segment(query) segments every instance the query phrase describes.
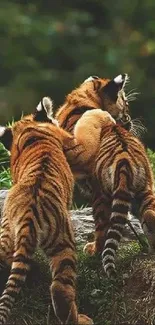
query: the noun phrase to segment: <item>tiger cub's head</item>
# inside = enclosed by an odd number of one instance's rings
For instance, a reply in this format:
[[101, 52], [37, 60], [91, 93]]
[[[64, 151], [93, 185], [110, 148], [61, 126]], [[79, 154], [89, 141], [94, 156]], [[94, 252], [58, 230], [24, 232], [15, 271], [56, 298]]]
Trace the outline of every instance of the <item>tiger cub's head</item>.
[[[43, 128], [47, 129], [48, 123], [50, 123], [50, 128], [52, 124], [53, 125], [57, 127], [59, 126], [57, 120], [53, 118], [53, 105], [51, 99], [47, 97], [44, 97], [35, 109], [34, 113], [29, 115], [23, 116], [20, 121], [14, 122], [12, 126], [8, 127], [0, 126], [0, 141], [5, 147], [8, 151], [11, 151], [12, 144], [14, 140], [18, 141], [18, 139], [21, 135], [21, 134], [24, 130], [25, 129], [29, 127], [30, 131], [34, 128]], [[29, 132], [29, 137], [31, 141], [35, 141], [35, 137], [33, 133]]]
[[108, 111], [115, 120], [121, 121], [123, 125], [129, 122], [130, 118], [129, 111], [129, 106], [128, 99], [125, 93], [125, 86], [128, 82], [129, 78], [127, 74], [121, 74], [113, 79], [103, 79], [96, 76], [92, 76], [87, 79], [77, 88], [70, 93], [66, 98], [66, 100], [63, 106], [61, 106], [56, 115], [61, 124], [63, 125], [63, 121], [66, 117], [67, 120], [67, 108], [69, 108], [69, 113], [73, 110], [78, 109], [78, 113], [80, 116], [80, 109], [84, 111], [84, 107], [97, 108]]
[[109, 112], [113, 118], [114, 117], [117, 120], [122, 120], [122, 122], [127, 122], [129, 118], [130, 120], [129, 113], [129, 104], [124, 90], [129, 78], [127, 74], [121, 74], [119, 75], [113, 79], [103, 79], [96, 76], [89, 77], [89, 78], [85, 80], [83, 84], [82, 83], [81, 88], [87, 88], [87, 91], [92, 93], [93, 96], [96, 97], [97, 103], [99, 104], [100, 108], [104, 110]]

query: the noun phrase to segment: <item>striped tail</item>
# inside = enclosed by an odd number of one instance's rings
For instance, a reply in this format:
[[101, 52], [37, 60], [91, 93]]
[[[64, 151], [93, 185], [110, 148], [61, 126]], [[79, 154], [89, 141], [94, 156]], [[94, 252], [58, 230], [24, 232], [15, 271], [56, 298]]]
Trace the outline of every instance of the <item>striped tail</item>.
[[132, 185], [132, 173], [128, 160], [124, 159], [117, 163], [114, 181], [114, 192], [113, 196], [111, 216], [110, 221], [111, 225], [107, 233], [103, 252], [102, 253], [102, 260], [104, 269], [108, 277], [115, 277], [116, 273], [115, 266], [115, 257], [117, 248], [122, 237], [123, 230], [128, 216], [128, 212], [131, 206], [132, 194], [131, 183]]
[[6, 286], [0, 299], [0, 325], [5, 325], [10, 314], [15, 301], [26, 279], [27, 274], [30, 268], [31, 257], [34, 252], [36, 245], [36, 232], [35, 227], [33, 221], [28, 219], [25, 223], [20, 226], [16, 237], [17, 239], [15, 248], [16, 248], [15, 252], [13, 256], [13, 261], [11, 269], [10, 275], [6, 284]]

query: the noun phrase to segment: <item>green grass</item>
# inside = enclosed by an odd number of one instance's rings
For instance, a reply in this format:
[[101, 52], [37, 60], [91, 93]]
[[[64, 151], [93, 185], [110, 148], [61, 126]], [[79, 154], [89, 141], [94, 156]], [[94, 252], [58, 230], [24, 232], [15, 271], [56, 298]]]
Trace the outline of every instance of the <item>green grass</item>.
[[9, 189], [11, 186], [11, 178], [9, 164], [10, 166], [10, 159], [8, 151], [4, 148], [4, 147], [0, 142], [0, 189]]
[[148, 155], [150, 161], [154, 176], [155, 178], [155, 152], [151, 151], [153, 150], [148, 149], [147, 151]]
[[[102, 269], [101, 260], [99, 256], [90, 257], [83, 254], [81, 247], [78, 247], [78, 262], [77, 295], [77, 300], [80, 313], [84, 313], [93, 318], [95, 325], [152, 325], [154, 314], [154, 297], [152, 293], [155, 285], [154, 280], [155, 261], [153, 257], [142, 253], [139, 245], [136, 241], [120, 246], [117, 258], [117, 276], [115, 280], [111, 280], [106, 277]], [[48, 305], [50, 304], [50, 299], [49, 288], [51, 281], [51, 277], [46, 259], [39, 251], [35, 256], [31, 271], [24, 287], [12, 312], [8, 325], [42, 325], [46, 324], [47, 320]], [[3, 277], [1, 274], [1, 285], [6, 280], [7, 276], [5, 271]], [[149, 294], [149, 287], [151, 290]]]

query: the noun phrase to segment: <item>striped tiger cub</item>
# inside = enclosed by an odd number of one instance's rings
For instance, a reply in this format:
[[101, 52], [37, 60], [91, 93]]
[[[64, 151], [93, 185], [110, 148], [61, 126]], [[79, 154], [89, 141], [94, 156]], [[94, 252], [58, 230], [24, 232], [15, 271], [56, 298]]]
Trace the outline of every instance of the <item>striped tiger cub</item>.
[[72, 136], [62, 129], [58, 127], [57, 122], [51, 117], [52, 107], [52, 103], [48, 98], [44, 98], [37, 108], [34, 114], [24, 117], [9, 128], [0, 126], [0, 140], [11, 153], [11, 172], [13, 185], [9, 192], [4, 205], [0, 238], [0, 262], [8, 264], [11, 266], [10, 276], [0, 299], [0, 325], [5, 325], [18, 294], [25, 280], [30, 267], [32, 256], [38, 245], [45, 252], [49, 260], [53, 280], [50, 289], [52, 302], [57, 320], [59, 324], [93, 324], [91, 319], [84, 315], [78, 313], [76, 303], [76, 263], [77, 259], [76, 255], [74, 235], [68, 211], [72, 199], [73, 185], [73, 177], [69, 166], [63, 153], [64, 141], [69, 141]]
[[[131, 208], [132, 200], [135, 199], [139, 205], [139, 214], [142, 227], [149, 241], [151, 248], [155, 250], [155, 196], [153, 190], [153, 175], [149, 161], [144, 147], [138, 138], [133, 135], [118, 124], [115, 121], [108, 112], [104, 112], [100, 109], [96, 109], [85, 112], [75, 125], [74, 134], [78, 142], [86, 149], [77, 156], [78, 161], [84, 161], [90, 174], [92, 175], [92, 179], [97, 180], [102, 192], [102, 214], [103, 218], [108, 218], [109, 222], [108, 229], [105, 238], [102, 253], [102, 259], [105, 272], [110, 277], [115, 275], [115, 256], [122, 234], [128, 216], [128, 212]], [[74, 157], [74, 147], [71, 153], [75, 162], [76, 160], [76, 154]], [[88, 251], [94, 243], [88, 243]], [[98, 224], [102, 224], [102, 220], [98, 219]]]
[[[90, 111], [94, 109], [101, 109], [104, 111], [108, 111], [115, 119], [120, 121], [127, 129], [131, 129], [131, 123], [129, 113], [129, 102], [134, 99], [135, 93], [125, 94], [125, 87], [128, 82], [129, 78], [127, 74], [123, 74], [111, 79], [104, 79], [94, 76], [88, 78], [76, 89], [71, 92], [66, 98], [65, 103], [57, 110], [56, 117], [61, 127], [73, 134], [76, 124], [80, 118], [86, 111]], [[87, 184], [86, 189], [84, 188], [84, 193], [88, 187], [89, 184], [89, 193], [91, 191], [91, 196], [93, 211], [93, 215], [95, 223], [95, 242], [91, 245], [87, 245], [85, 249], [92, 255], [96, 252], [102, 252], [104, 244], [104, 240], [106, 232], [109, 226], [109, 218], [108, 214], [105, 214], [104, 197], [102, 192], [100, 189], [100, 185], [98, 181], [93, 179], [85, 163], [81, 164], [81, 155], [75, 161], [71, 161], [70, 164], [75, 177], [82, 185]], [[69, 148], [65, 150], [66, 156], [70, 155]], [[89, 163], [93, 163], [93, 155], [89, 162]], [[100, 141], [100, 136], [98, 133], [98, 141]], [[85, 134], [80, 135], [85, 137]], [[91, 149], [94, 150], [93, 146]]]

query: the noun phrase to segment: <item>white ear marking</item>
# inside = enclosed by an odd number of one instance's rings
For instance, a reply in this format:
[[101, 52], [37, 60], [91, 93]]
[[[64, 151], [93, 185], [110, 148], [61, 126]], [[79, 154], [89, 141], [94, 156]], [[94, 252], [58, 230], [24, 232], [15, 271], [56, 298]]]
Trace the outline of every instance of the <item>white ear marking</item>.
[[58, 120], [57, 120], [53, 118], [52, 117], [52, 122], [55, 126], [59, 127], [59, 123]]
[[129, 79], [129, 78], [128, 74], [124, 73], [126, 74], [121, 74], [116, 77], [113, 79], [116, 84], [119, 84], [124, 83], [125, 84]]
[[1, 126], [0, 127], [0, 137], [2, 137], [4, 135], [6, 128], [7, 127]]
[[42, 103], [40, 101], [38, 105], [36, 108], [37, 111], [42, 111]]
[[86, 82], [93, 81], [95, 79], [91, 76], [85, 80], [84, 83]]
[[51, 116], [53, 112], [53, 105], [52, 100], [48, 97], [43, 97], [42, 101], [42, 105], [46, 111], [48, 115], [50, 113]]
[[53, 112], [53, 105], [52, 100], [48, 97], [43, 97], [43, 99], [41, 100], [36, 108], [37, 111], [40, 112], [44, 109], [46, 113], [48, 118], [52, 118]]
[[122, 77], [121, 73], [119, 76], [118, 74], [118, 76], [114, 78], [114, 82], [117, 84], [119, 84], [123, 82], [124, 80]]

